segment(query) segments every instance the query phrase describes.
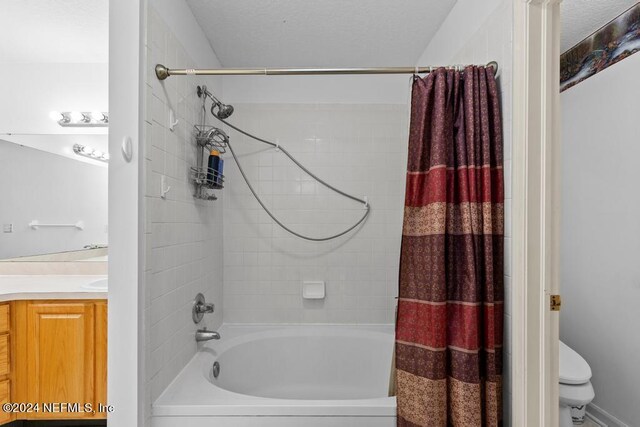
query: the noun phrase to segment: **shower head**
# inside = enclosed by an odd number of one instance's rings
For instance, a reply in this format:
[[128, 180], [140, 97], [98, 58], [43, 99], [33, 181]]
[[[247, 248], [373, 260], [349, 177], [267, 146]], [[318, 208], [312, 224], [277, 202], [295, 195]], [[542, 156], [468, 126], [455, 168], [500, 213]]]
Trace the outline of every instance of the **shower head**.
[[[232, 115], [234, 111], [234, 107], [231, 105], [224, 104], [219, 101], [214, 102], [211, 108], [211, 113], [221, 119], [226, 119]], [[217, 107], [217, 112], [214, 111]]]
[[215, 97], [212, 93], [207, 90], [206, 86], [198, 86], [197, 91], [198, 97], [203, 97], [203, 109], [204, 107], [204, 101], [207, 97], [211, 99], [212, 103], [211, 110], [211, 114], [223, 120], [226, 119], [232, 115], [234, 111], [234, 107], [223, 103]]

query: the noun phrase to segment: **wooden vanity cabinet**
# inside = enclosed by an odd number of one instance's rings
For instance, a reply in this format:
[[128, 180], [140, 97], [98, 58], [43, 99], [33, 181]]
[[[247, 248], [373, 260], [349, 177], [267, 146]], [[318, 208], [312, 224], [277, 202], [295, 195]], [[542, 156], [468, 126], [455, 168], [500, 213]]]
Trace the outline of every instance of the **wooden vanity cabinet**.
[[[90, 404], [96, 411], [99, 403], [106, 405], [107, 310], [107, 301], [69, 300], [34, 300], [13, 302], [14, 319], [15, 355], [13, 390], [14, 402], [37, 403], [77, 403], [81, 405]], [[87, 419], [106, 418], [106, 413], [66, 412], [45, 412], [18, 413], [15, 419]], [[0, 351], [0, 364], [3, 357]]]

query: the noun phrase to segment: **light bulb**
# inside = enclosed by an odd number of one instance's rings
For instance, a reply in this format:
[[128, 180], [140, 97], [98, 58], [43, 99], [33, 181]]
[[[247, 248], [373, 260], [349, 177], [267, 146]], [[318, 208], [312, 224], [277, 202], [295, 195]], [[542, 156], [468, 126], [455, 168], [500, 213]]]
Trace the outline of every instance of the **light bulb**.
[[61, 113], [57, 111], [51, 111], [49, 115], [49, 117], [53, 120], [57, 122], [62, 120], [64, 119], [64, 115]]
[[73, 150], [76, 154], [96, 160], [105, 162], [109, 162], [109, 153], [100, 151], [89, 147], [78, 144], [73, 145]]
[[101, 122], [105, 121], [105, 115], [101, 112], [100, 112], [95, 111], [90, 113], [92, 119], [97, 122]]
[[80, 112], [74, 111], [70, 113], [70, 117], [72, 121], [76, 122], [80, 122], [83, 121], [84, 117], [84, 115]]

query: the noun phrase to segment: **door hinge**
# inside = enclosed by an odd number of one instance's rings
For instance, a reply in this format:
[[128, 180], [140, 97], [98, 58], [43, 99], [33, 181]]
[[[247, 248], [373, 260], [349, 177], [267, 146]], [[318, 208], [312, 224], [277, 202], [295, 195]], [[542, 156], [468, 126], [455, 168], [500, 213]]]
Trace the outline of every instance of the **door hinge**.
[[550, 310], [553, 311], [560, 311], [562, 303], [560, 295], [550, 295]]

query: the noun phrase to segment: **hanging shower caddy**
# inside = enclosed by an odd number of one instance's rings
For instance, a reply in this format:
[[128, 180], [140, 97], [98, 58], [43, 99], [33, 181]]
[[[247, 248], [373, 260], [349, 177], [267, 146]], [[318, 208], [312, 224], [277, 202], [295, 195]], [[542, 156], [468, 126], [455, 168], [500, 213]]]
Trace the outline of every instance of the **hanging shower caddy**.
[[225, 132], [214, 126], [206, 125], [206, 110], [205, 105], [207, 97], [202, 95], [206, 92], [206, 86], [201, 87], [197, 86], [197, 95], [202, 98], [202, 112], [201, 125], [194, 125], [195, 133], [195, 138], [197, 149], [196, 162], [196, 166], [191, 167], [191, 179], [195, 187], [194, 197], [203, 200], [217, 200], [216, 195], [211, 190], [218, 190], [224, 188], [224, 175], [217, 170], [208, 167], [207, 161], [208, 159], [207, 154], [212, 150], [216, 150], [221, 154], [225, 153], [229, 139]]

